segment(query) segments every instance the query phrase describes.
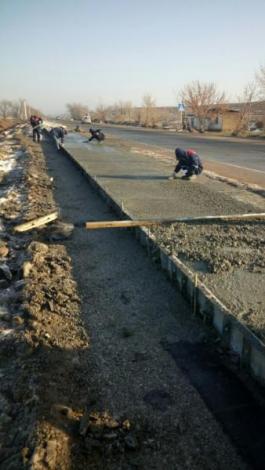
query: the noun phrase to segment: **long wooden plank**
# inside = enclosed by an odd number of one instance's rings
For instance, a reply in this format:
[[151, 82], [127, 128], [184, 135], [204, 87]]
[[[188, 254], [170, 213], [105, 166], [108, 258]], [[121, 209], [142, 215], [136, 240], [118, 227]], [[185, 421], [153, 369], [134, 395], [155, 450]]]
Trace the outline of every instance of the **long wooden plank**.
[[59, 212], [53, 212], [53, 213], [37, 218], [33, 220], [16, 226], [14, 229], [15, 232], [23, 232], [27, 231], [40, 227], [57, 219], [59, 214], [57, 213]]
[[185, 217], [180, 217], [173, 219], [154, 219], [132, 220], [107, 221], [87, 222], [83, 226], [88, 230], [100, 229], [115, 228], [126, 228], [144, 226], [148, 227], [148, 226], [168, 224], [181, 223], [185, 223], [215, 221], [225, 221], [248, 220], [260, 218], [261, 219], [265, 218], [265, 213], [248, 213], [246, 214], [223, 215], [211, 216]]

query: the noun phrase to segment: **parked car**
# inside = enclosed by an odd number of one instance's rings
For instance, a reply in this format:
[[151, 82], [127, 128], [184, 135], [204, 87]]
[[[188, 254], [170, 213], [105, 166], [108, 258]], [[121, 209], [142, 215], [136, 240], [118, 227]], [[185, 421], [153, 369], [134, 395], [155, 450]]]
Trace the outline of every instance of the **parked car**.
[[81, 121], [82, 124], [90, 124], [92, 123], [91, 118], [89, 114], [88, 114], [84, 116], [83, 117]]

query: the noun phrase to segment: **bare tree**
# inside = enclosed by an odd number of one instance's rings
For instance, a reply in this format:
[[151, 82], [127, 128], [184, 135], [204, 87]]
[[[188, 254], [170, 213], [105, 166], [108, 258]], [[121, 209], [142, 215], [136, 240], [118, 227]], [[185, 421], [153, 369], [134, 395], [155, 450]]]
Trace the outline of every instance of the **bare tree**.
[[262, 99], [265, 99], [265, 65], [263, 66], [261, 66], [259, 70], [256, 74], [256, 78], [259, 94]]
[[215, 83], [203, 83], [199, 81], [194, 81], [185, 86], [181, 92], [182, 99], [185, 104], [192, 112], [197, 118], [199, 122], [199, 130], [204, 133], [205, 127], [205, 122], [208, 117], [210, 117], [211, 111], [214, 106], [216, 112], [217, 108], [221, 111], [224, 105], [225, 101], [225, 93], [223, 92], [221, 93], [218, 91]]
[[104, 104], [99, 104], [101, 105], [98, 105], [95, 111], [95, 115], [94, 113], [96, 119], [103, 122], [106, 122], [108, 113], [109, 111], [109, 107], [102, 105]]
[[116, 122], [123, 123], [128, 122], [132, 120], [133, 110], [132, 103], [129, 101], [120, 101], [109, 108], [112, 116], [112, 119]]
[[126, 121], [130, 122], [132, 119], [132, 112], [133, 108], [132, 103], [131, 101], [125, 101], [124, 104], [124, 111], [125, 121]]
[[134, 116], [135, 122], [139, 125], [141, 124], [142, 114], [143, 114], [142, 112], [142, 108], [140, 107], [135, 107], [133, 111], [134, 112]]
[[15, 118], [19, 118], [20, 116], [20, 112], [21, 106], [19, 101], [15, 101], [11, 103], [10, 110], [10, 115]]
[[156, 114], [155, 105], [156, 107], [155, 99], [149, 94], [145, 94], [142, 99], [143, 105], [141, 121], [144, 126], [153, 126], [156, 119]]
[[70, 103], [66, 105], [66, 106], [72, 118], [76, 120], [81, 120], [88, 112], [88, 107], [79, 103]]
[[12, 101], [8, 100], [3, 100], [1, 101], [0, 102], [0, 115], [5, 119], [9, 116], [11, 115], [12, 105]]
[[132, 118], [132, 102], [130, 101], [124, 101], [123, 103], [122, 101], [123, 107], [124, 122], [125, 121], [130, 121]]
[[238, 101], [240, 104], [240, 109], [238, 119], [235, 127], [231, 135], [237, 136], [241, 131], [248, 129], [249, 120], [252, 108], [252, 104], [255, 99], [257, 90], [257, 86], [255, 82], [250, 82], [244, 87], [242, 94], [238, 97]]

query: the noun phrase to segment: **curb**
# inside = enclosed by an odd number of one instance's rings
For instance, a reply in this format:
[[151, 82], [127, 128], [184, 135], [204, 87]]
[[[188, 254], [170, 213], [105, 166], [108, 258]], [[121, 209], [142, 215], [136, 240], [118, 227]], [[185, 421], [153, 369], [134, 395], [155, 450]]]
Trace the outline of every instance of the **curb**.
[[[200, 316], [206, 323], [214, 328], [222, 340], [223, 344], [239, 357], [240, 363], [250, 374], [254, 378], [263, 385], [265, 385], [265, 345], [251, 330], [232, 315], [231, 311], [210, 291], [205, 284], [198, 280], [196, 275], [178, 258], [167, 254], [165, 250], [158, 245], [153, 235], [149, 233], [149, 230], [141, 227], [133, 229], [137, 240], [146, 250], [149, 257], [155, 262], [159, 264], [161, 268], [177, 289], [191, 306], [193, 310], [193, 314]], [[132, 216], [123, 208], [123, 204], [118, 202], [108, 194], [104, 187], [98, 183], [96, 178], [87, 173], [80, 163], [62, 146], [63, 151], [85, 176], [91, 186], [114, 211], [121, 219], [128, 219], [132, 220]]]
[[265, 188], [260, 186], [256, 184], [250, 184], [238, 181], [238, 180], [231, 178], [226, 177], [212, 171], [206, 170], [204, 170], [204, 174], [210, 179], [223, 182], [231, 186], [239, 188], [253, 193], [258, 195], [262, 197], [265, 197]]

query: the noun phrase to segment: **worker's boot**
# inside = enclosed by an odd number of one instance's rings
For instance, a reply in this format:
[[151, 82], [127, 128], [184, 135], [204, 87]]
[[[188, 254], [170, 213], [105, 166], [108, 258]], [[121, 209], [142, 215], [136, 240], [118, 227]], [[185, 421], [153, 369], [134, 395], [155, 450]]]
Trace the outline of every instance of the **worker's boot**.
[[177, 178], [177, 173], [173, 172], [173, 174], [167, 179], [169, 180], [173, 180]]
[[189, 175], [191, 176], [183, 175], [181, 179], [190, 181], [196, 179], [196, 175]]

